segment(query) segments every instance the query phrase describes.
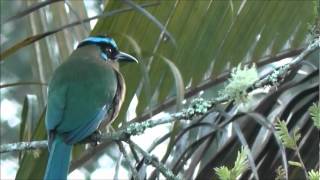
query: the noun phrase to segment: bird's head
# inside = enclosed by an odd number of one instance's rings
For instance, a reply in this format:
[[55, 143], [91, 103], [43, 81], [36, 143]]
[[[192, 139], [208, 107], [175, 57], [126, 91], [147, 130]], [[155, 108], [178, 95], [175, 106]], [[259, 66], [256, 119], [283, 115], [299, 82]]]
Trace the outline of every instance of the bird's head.
[[89, 45], [94, 45], [100, 48], [100, 55], [102, 59], [106, 61], [110, 61], [115, 62], [115, 61], [124, 62], [122, 61], [131, 62], [136, 62], [137, 64], [138, 60], [136, 58], [131, 55], [128, 54], [120, 51], [117, 46], [115, 42], [112, 38], [104, 36], [93, 36], [89, 37], [80, 42], [77, 48], [83, 47]]

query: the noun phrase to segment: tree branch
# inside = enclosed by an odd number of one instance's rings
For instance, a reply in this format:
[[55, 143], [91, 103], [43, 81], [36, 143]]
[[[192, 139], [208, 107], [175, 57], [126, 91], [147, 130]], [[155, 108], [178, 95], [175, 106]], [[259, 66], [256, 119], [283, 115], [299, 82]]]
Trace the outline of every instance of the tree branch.
[[0, 153], [13, 152], [18, 151], [29, 150], [42, 149], [47, 147], [48, 145], [46, 140], [42, 140], [44, 141], [39, 141], [25, 142], [21, 142], [9, 144], [4, 144], [0, 146]]
[[[219, 77], [212, 79], [213, 78], [208, 79], [203, 83], [195, 87], [186, 90], [185, 97], [186, 98], [192, 97], [201, 91], [213, 86], [217, 84], [225, 81], [230, 76], [230, 72], [223, 72]], [[276, 55], [277, 56], [270, 57], [266, 57], [259, 60], [257, 60], [257, 65], [258, 67], [286, 58], [295, 56], [300, 54], [304, 49], [305, 48], [300, 48], [302, 49], [297, 49], [290, 51], [285, 51]], [[159, 113], [163, 111], [176, 103], [176, 99], [177, 98], [173, 97], [167, 100], [163, 103], [156, 107], [152, 110], [152, 113], [155, 114]], [[131, 121], [138, 122], [144, 121], [152, 117], [151, 116], [150, 113], [146, 113], [141, 116], [134, 119]]]
[[[151, 119], [147, 121], [139, 123], [130, 123], [127, 127], [119, 129], [118, 131], [101, 134], [94, 134], [85, 139], [81, 142], [80, 143], [104, 142], [115, 141], [126, 141], [130, 136], [139, 135], [143, 133], [147, 128], [152, 128], [158, 125], [169, 123], [175, 120], [174, 116], [178, 116], [176, 115], [171, 115], [167, 113], [168, 114], [164, 116], [159, 119]], [[9, 144], [4, 144], [0, 146], [0, 153], [12, 152], [16, 151], [31, 150], [38, 149], [42, 149], [46, 148], [48, 144], [46, 140], [41, 140], [43, 141], [21, 142]]]

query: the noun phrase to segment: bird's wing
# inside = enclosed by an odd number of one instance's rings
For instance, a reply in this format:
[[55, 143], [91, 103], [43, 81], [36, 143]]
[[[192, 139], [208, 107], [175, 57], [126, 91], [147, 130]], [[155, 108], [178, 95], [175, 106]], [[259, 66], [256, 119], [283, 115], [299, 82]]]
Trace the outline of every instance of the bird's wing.
[[[102, 62], [89, 61], [81, 58], [76, 60], [69, 60], [57, 69], [55, 74], [53, 77], [49, 86], [48, 105], [48, 109], [46, 122], [48, 131], [53, 131], [61, 135], [70, 133], [69, 142], [74, 142], [82, 140], [82, 136], [88, 135], [94, 131], [94, 127], [98, 128], [98, 126], [102, 119], [108, 114], [108, 117], [114, 118], [114, 113], [109, 113], [109, 107], [113, 107], [113, 103], [116, 92], [118, 88], [117, 85], [117, 77], [113, 67], [107, 66]], [[84, 135], [78, 133], [83, 131]], [[87, 126], [91, 127], [84, 130]], [[117, 106], [116, 104], [116, 109], [120, 109]], [[94, 71], [89, 70], [94, 68]]]
[[104, 119], [101, 123], [99, 127], [100, 130], [105, 128], [108, 125], [114, 121], [118, 115], [121, 107], [123, 103], [125, 95], [126, 89], [125, 82], [123, 77], [120, 72], [115, 69], [114, 69], [116, 73], [117, 79], [117, 88], [115, 96], [114, 95], [112, 106], [108, 109], [108, 113], [106, 115]]
[[74, 144], [82, 140], [93, 133], [98, 127], [101, 122], [106, 115], [108, 110], [108, 107], [105, 105], [93, 115], [90, 121], [87, 121], [87, 123], [82, 125], [82, 126], [69, 132], [64, 134], [64, 141], [68, 144]]
[[46, 126], [48, 132], [49, 140], [49, 150], [54, 136], [54, 132], [53, 132], [55, 128], [61, 121], [63, 117], [65, 109], [65, 104], [67, 92], [67, 87], [65, 86], [61, 87], [53, 90], [54, 91], [50, 90], [48, 96], [48, 102], [46, 116], [45, 120]]

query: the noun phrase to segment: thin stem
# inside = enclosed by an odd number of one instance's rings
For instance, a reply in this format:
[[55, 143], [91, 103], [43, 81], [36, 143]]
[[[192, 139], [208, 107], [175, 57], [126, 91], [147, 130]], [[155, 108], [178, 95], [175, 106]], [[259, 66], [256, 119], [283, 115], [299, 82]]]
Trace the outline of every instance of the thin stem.
[[132, 174], [134, 180], [138, 180], [140, 179], [137, 171], [133, 166], [131, 163], [130, 159], [126, 151], [122, 142], [120, 141], [117, 142], [120, 152], [122, 152], [123, 155], [129, 166], [131, 170]]
[[63, 2], [69, 7], [70, 11], [74, 14], [78, 21], [80, 21], [83, 28], [87, 33], [90, 33], [90, 29], [86, 26], [83, 20], [82, 18], [81, 20], [81, 17], [78, 13], [72, 6], [69, 2], [70, 1], [66, 0]]
[[174, 180], [179, 180], [179, 178], [175, 176], [171, 170], [169, 169], [163, 164], [153, 156], [152, 156], [147, 152], [145, 151], [132, 141], [130, 139], [129, 141], [135, 149], [141, 153], [144, 157], [147, 163], [149, 163], [161, 172], [167, 179]]
[[64, 0], [48, 0], [41, 2], [34, 4], [33, 4], [26, 9], [25, 9], [10, 17], [3, 21], [3, 23], [1, 23], [1, 25], [13, 20], [20, 18], [26, 15], [43, 7], [56, 2], [62, 1]]
[[39, 82], [15, 82], [17, 83], [12, 83], [4, 84], [0, 85], [0, 89], [2, 88], [6, 88], [15, 86], [28, 85], [36, 85], [45, 86], [49, 85], [47, 83]]
[[303, 161], [300, 153], [299, 150], [298, 146], [296, 145], [295, 149], [296, 149], [297, 156], [301, 165], [305, 175], [306, 179], [308, 179], [308, 173], [306, 169], [305, 165]]
[[19, 151], [28, 150], [42, 149], [47, 148], [48, 145], [46, 140], [42, 140], [44, 141], [39, 141], [25, 142], [21, 142], [9, 144], [4, 144], [0, 146], [0, 153], [13, 152]]

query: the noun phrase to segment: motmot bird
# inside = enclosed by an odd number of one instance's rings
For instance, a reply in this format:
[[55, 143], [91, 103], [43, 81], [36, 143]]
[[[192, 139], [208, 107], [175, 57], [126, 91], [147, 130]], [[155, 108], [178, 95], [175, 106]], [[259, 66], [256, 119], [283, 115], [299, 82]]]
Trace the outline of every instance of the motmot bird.
[[69, 57], [69, 58], [56, 69], [49, 83], [47, 110], [45, 119], [45, 123], [48, 135], [49, 156], [44, 179], [54, 179], [61, 180], [66, 179], [69, 170], [70, 158], [73, 144], [80, 142], [93, 133], [101, 126], [105, 126], [116, 118], [118, 114], [125, 95], [125, 87], [124, 80], [119, 71], [119, 62], [137, 62], [136, 58], [119, 50], [115, 42], [112, 38], [101, 36], [89, 37], [80, 42], [75, 51]]

